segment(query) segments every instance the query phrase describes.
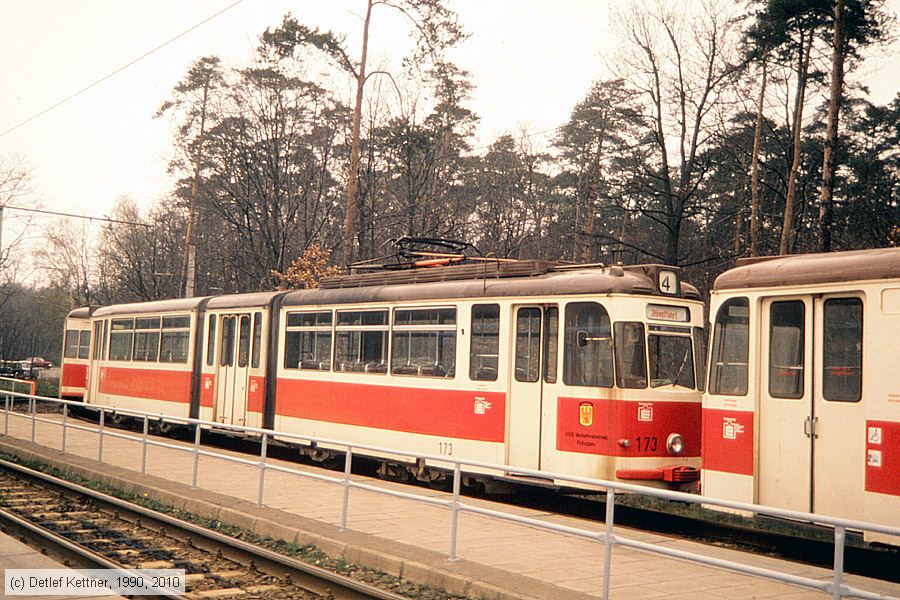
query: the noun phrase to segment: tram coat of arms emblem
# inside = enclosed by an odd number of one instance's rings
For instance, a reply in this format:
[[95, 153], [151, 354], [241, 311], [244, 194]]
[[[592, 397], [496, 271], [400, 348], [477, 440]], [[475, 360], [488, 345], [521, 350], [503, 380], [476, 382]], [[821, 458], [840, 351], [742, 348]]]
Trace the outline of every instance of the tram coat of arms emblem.
[[589, 402], [582, 402], [579, 406], [579, 419], [580, 425], [587, 427], [591, 426], [593, 422], [593, 404]]

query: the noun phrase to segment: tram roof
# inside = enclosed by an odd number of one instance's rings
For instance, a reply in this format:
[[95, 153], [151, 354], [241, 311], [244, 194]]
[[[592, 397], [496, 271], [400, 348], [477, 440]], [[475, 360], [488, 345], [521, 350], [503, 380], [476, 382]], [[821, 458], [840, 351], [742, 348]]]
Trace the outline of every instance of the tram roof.
[[88, 318], [100, 307], [96, 305], [91, 305], [89, 306], [76, 308], [69, 312], [67, 316], [69, 318]]
[[[531, 276], [491, 277], [457, 280], [398, 283], [379, 285], [366, 284], [355, 287], [336, 287], [293, 291], [284, 297], [284, 306], [432, 300], [449, 300], [515, 296], [541, 296], [550, 297], [583, 294], [633, 294], [669, 298], [674, 297], [700, 299], [699, 291], [688, 283], [680, 282], [680, 292], [677, 296], [660, 293], [656, 286], [656, 274], [662, 269], [670, 269], [680, 274], [679, 269], [660, 265], [638, 265], [634, 266], [548, 268], [543, 273]], [[449, 271], [460, 267], [439, 267]]]
[[718, 276], [714, 283], [713, 290], [728, 290], [750, 288], [799, 286], [804, 285], [900, 278], [900, 247], [839, 252], [739, 259], [736, 266]]
[[268, 306], [272, 299], [287, 292], [283, 291], [272, 291], [270, 292], [258, 292], [238, 294], [234, 294], [214, 297], [210, 299], [207, 305], [207, 309], [240, 308], [251, 308]]
[[135, 303], [113, 305], [99, 308], [92, 315], [96, 317], [104, 317], [122, 314], [141, 314], [180, 311], [191, 311], [197, 308], [208, 297], [193, 297], [195, 298], [172, 299]]

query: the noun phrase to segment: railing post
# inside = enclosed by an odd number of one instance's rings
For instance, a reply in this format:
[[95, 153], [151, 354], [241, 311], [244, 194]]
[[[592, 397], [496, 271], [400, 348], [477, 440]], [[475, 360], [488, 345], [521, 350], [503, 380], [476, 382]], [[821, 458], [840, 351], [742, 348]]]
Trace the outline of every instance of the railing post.
[[834, 551], [833, 574], [833, 599], [838, 600], [843, 597], [841, 588], [842, 584], [844, 565], [844, 555], [845, 527], [841, 526], [835, 526], [834, 535]]
[[340, 531], [346, 531], [346, 527], [348, 515], [349, 502], [350, 479], [352, 468], [352, 447], [348, 446], [345, 453], [345, 461], [343, 485], [343, 494], [341, 518], [340, 527]]
[[66, 453], [67, 433], [67, 425], [68, 405], [63, 403], [62, 433], [61, 453]]
[[98, 459], [99, 463], [103, 461], [103, 448], [105, 421], [105, 410], [100, 409], [99, 430]]
[[457, 462], [454, 466], [453, 493], [451, 507], [452, 507], [451, 520], [451, 527], [450, 552], [449, 561], [455, 561], [458, 559], [457, 552], [458, 528], [458, 524], [460, 501], [461, 477], [461, 464]]
[[35, 444], [36, 434], [36, 401], [32, 396], [29, 401], [31, 416], [31, 442]]
[[604, 600], [608, 600], [609, 596], [609, 589], [610, 585], [612, 550], [614, 542], [613, 534], [614, 518], [615, 490], [611, 488], [607, 488], [606, 499], [605, 530], [604, 567], [602, 598]]
[[146, 475], [147, 444], [148, 440], [149, 424], [149, 417], [145, 414], [143, 421], [142, 444], [141, 472], [141, 473]]
[[263, 507], [263, 502], [265, 479], [266, 462], [267, 456], [268, 434], [264, 433], [262, 437], [261, 446], [261, 450], [259, 468], [260, 469], [259, 476], [258, 498], [257, 503], [259, 507]]
[[197, 422], [195, 430], [195, 436], [193, 452], [194, 454], [193, 473], [192, 480], [192, 488], [196, 489], [198, 484], [199, 464], [200, 452], [201, 430], [200, 424]]
[[8, 429], [10, 413], [10, 397], [8, 394], [5, 398], [5, 418], [4, 431], [4, 435], [8, 435]]

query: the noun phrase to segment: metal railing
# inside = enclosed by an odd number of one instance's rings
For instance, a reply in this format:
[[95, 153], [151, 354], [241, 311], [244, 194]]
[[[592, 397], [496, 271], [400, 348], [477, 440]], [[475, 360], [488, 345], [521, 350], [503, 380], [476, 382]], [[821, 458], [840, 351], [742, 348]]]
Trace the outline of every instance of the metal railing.
[[[99, 437], [97, 460], [103, 463], [103, 440], [108, 437], [141, 442], [141, 474], [146, 473], [148, 447], [159, 447], [193, 454], [192, 488], [197, 488], [200, 457], [211, 457], [258, 468], [257, 506], [263, 506], [266, 471], [273, 471], [343, 486], [340, 530], [346, 530], [350, 490], [357, 489], [446, 508], [451, 511], [449, 561], [458, 560], [457, 545], [460, 513], [470, 513], [604, 543], [602, 599], [609, 598], [613, 548], [617, 545], [820, 591], [835, 598], [860, 598], [868, 600], [883, 600], [892, 598], [844, 584], [844, 553], [847, 531], [866, 531], [900, 538], [900, 527], [896, 527], [707, 497], [616, 482], [454, 458], [449, 456], [424, 454], [345, 441], [145, 412], [141, 411], [62, 400], [12, 392], [0, 392], [5, 395], [3, 406], [4, 419], [3, 434], [8, 435], [10, 417], [31, 419], [31, 442], [35, 443], [37, 422], [61, 426], [61, 452], [66, 453], [67, 431], [71, 429], [97, 433]], [[662, 499], [788, 519], [831, 527], [834, 534], [834, 554], [831, 581], [825, 581], [648, 543], [622, 536], [614, 528], [616, 493], [636, 493]], [[601, 531], [558, 524], [463, 503], [461, 499], [462, 476], [466, 467], [479, 473], [492, 472], [550, 479], [577, 487], [605, 490], [606, 507], [605, 524]], [[452, 492], [449, 500], [379, 487], [353, 480], [351, 474], [353, 457], [358, 454], [377, 454], [447, 465], [453, 471]], [[341, 449], [345, 455], [343, 476], [334, 477], [287, 467], [267, 462], [268, 444], [274, 438], [293, 441], [330, 449]], [[202, 430], [229, 431], [260, 438], [259, 460], [246, 459], [208, 450], [201, 446]], [[150, 438], [150, 423], [178, 424], [194, 428], [194, 440], [191, 446], [175, 444]], [[107, 415], [114, 417], [130, 417], [143, 422], [142, 433], [137, 436], [110, 430], [106, 423]], [[97, 428], [70, 422], [70, 406], [98, 413]], [[36, 409], [39, 402], [62, 405], [62, 420], [39, 417]], [[18, 401], [28, 402], [27, 413], [15, 413], [14, 404]]]

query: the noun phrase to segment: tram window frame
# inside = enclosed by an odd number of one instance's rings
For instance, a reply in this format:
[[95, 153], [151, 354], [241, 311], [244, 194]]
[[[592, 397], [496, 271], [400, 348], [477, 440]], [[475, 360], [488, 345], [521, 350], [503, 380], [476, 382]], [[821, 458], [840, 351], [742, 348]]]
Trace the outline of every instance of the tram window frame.
[[250, 358], [252, 334], [252, 321], [249, 314], [239, 315], [238, 326], [238, 368], [247, 368], [250, 362]]
[[134, 343], [132, 353], [132, 360], [136, 362], [158, 362], [160, 342], [160, 329], [161, 319], [158, 315], [153, 317], [139, 317], [135, 319], [134, 326]]
[[[710, 356], [708, 392], [715, 395], [736, 396], [747, 396], [749, 387], [750, 298], [741, 296], [728, 299], [719, 307], [714, 324], [712, 348]], [[736, 383], [725, 389], [723, 382], [727, 381], [723, 375], [725, 368], [730, 369], [728, 377], [734, 377], [733, 373], [737, 374]], [[744, 359], [735, 361], [724, 361], [726, 351], [730, 353], [727, 358]], [[745, 314], [730, 314], [733, 309], [739, 309]], [[727, 317], [735, 320], [725, 322]], [[735, 344], [735, 338], [739, 345]], [[738, 367], [737, 371], [732, 367]], [[735, 333], [739, 336], [734, 338]]]
[[110, 320], [106, 318], [103, 322], [103, 332], [101, 342], [101, 360], [107, 360], [107, 354], [109, 346], [108, 341], [108, 335], [110, 328]]
[[132, 355], [134, 336], [134, 318], [121, 318], [119, 319], [111, 319], [109, 339], [109, 360], [125, 362], [132, 360]]
[[237, 318], [232, 315], [222, 315], [222, 331], [221, 340], [219, 345], [221, 349], [219, 353], [219, 367], [234, 367], [235, 355], [234, 347], [237, 331]]
[[565, 315], [564, 360], [564, 383], [569, 386], [612, 388], [615, 381], [613, 363], [613, 333], [609, 313], [603, 305], [597, 302], [573, 302], [566, 305]]
[[412, 307], [394, 308], [391, 335], [391, 375], [453, 379], [456, 373], [457, 313], [456, 307]]
[[262, 312], [255, 312], [253, 316], [252, 333], [251, 366], [254, 370], [260, 368], [262, 344]]
[[90, 355], [91, 337], [91, 332], [89, 328], [88, 330], [80, 330], [79, 336], [78, 359], [89, 359]]
[[[862, 398], [862, 383], [864, 352], [864, 304], [861, 298], [854, 296], [829, 298], [825, 300], [823, 310], [823, 341], [821, 382], [822, 396], [826, 401], [850, 403], [860, 402]], [[836, 315], [833, 307], [852, 306], [856, 309], [856, 314], [848, 315], [844, 311]], [[850, 338], [840, 334], [853, 328], [855, 336]], [[854, 320], [848, 320], [848, 316]]]
[[333, 331], [334, 315], [332, 310], [318, 311], [292, 312], [287, 313], [285, 328], [285, 345], [283, 365], [285, 369], [296, 370], [331, 371], [333, 347]]
[[170, 364], [187, 364], [190, 352], [190, 339], [191, 319], [189, 315], [172, 315], [162, 317], [162, 329], [160, 337], [159, 362]]
[[786, 399], [800, 399], [805, 395], [806, 325], [806, 306], [803, 300], [772, 301], [769, 307], [768, 382], [768, 395], [773, 398]]
[[546, 306], [544, 310], [542, 358], [543, 362], [543, 379], [545, 383], [556, 383], [558, 376], [559, 332], [559, 306]]
[[65, 343], [64, 358], [75, 359], [78, 357], [79, 343], [79, 330], [75, 329], [67, 329], [66, 331], [64, 345]]
[[390, 328], [388, 323], [389, 309], [362, 309], [338, 310], [335, 314], [334, 350], [332, 364], [335, 372], [355, 373], [386, 374], [388, 370], [389, 350], [388, 345]]
[[499, 375], [500, 333], [501, 322], [500, 317], [500, 304], [474, 304], [471, 308], [471, 315], [469, 355], [469, 380], [474, 381], [497, 381]]
[[[532, 383], [540, 380], [540, 365], [542, 350], [543, 311], [540, 307], [526, 306], [516, 309], [515, 328], [514, 371], [515, 380], [519, 382]], [[522, 324], [527, 322], [527, 329], [523, 329]], [[537, 324], [537, 333], [533, 327], [533, 323]]]
[[[653, 332], [651, 326], [651, 332], [647, 340], [648, 368], [648, 378], [651, 389], [668, 385], [672, 385], [692, 390], [696, 388], [696, 375], [694, 361], [695, 355], [692, 336], [689, 330], [683, 335], [674, 335], [670, 333], [664, 333]], [[666, 370], [677, 361], [678, 351], [683, 355], [677, 371], [670, 377]], [[662, 345], [665, 344], [674, 349], [676, 354], [660, 359], [660, 356], [670, 351]], [[682, 344], [688, 343], [687, 348], [678, 348], [672, 344]], [[689, 375], [689, 379], [681, 384], [683, 378]]]
[[97, 321], [93, 323], [93, 342], [92, 357], [97, 360], [102, 359], [102, 341], [103, 321]]
[[217, 339], [216, 337], [217, 329], [218, 315], [214, 314], [209, 314], [208, 319], [207, 346], [206, 351], [207, 351], [206, 364], [209, 367], [214, 367], [216, 363], [215, 360], [216, 343]]
[[692, 331], [694, 350], [694, 361], [697, 372], [696, 383], [697, 390], [701, 392], [705, 391], [707, 375], [707, 336], [704, 327], [692, 327]]
[[[616, 321], [613, 326], [614, 336], [614, 355], [616, 382], [617, 387], [625, 389], [644, 389], [648, 387], [647, 366], [647, 343], [644, 323], [639, 321]], [[622, 364], [626, 355], [631, 357], [628, 365]], [[639, 365], [639, 371], [635, 371], [634, 367]], [[633, 331], [627, 330], [637, 330], [636, 336]]]

